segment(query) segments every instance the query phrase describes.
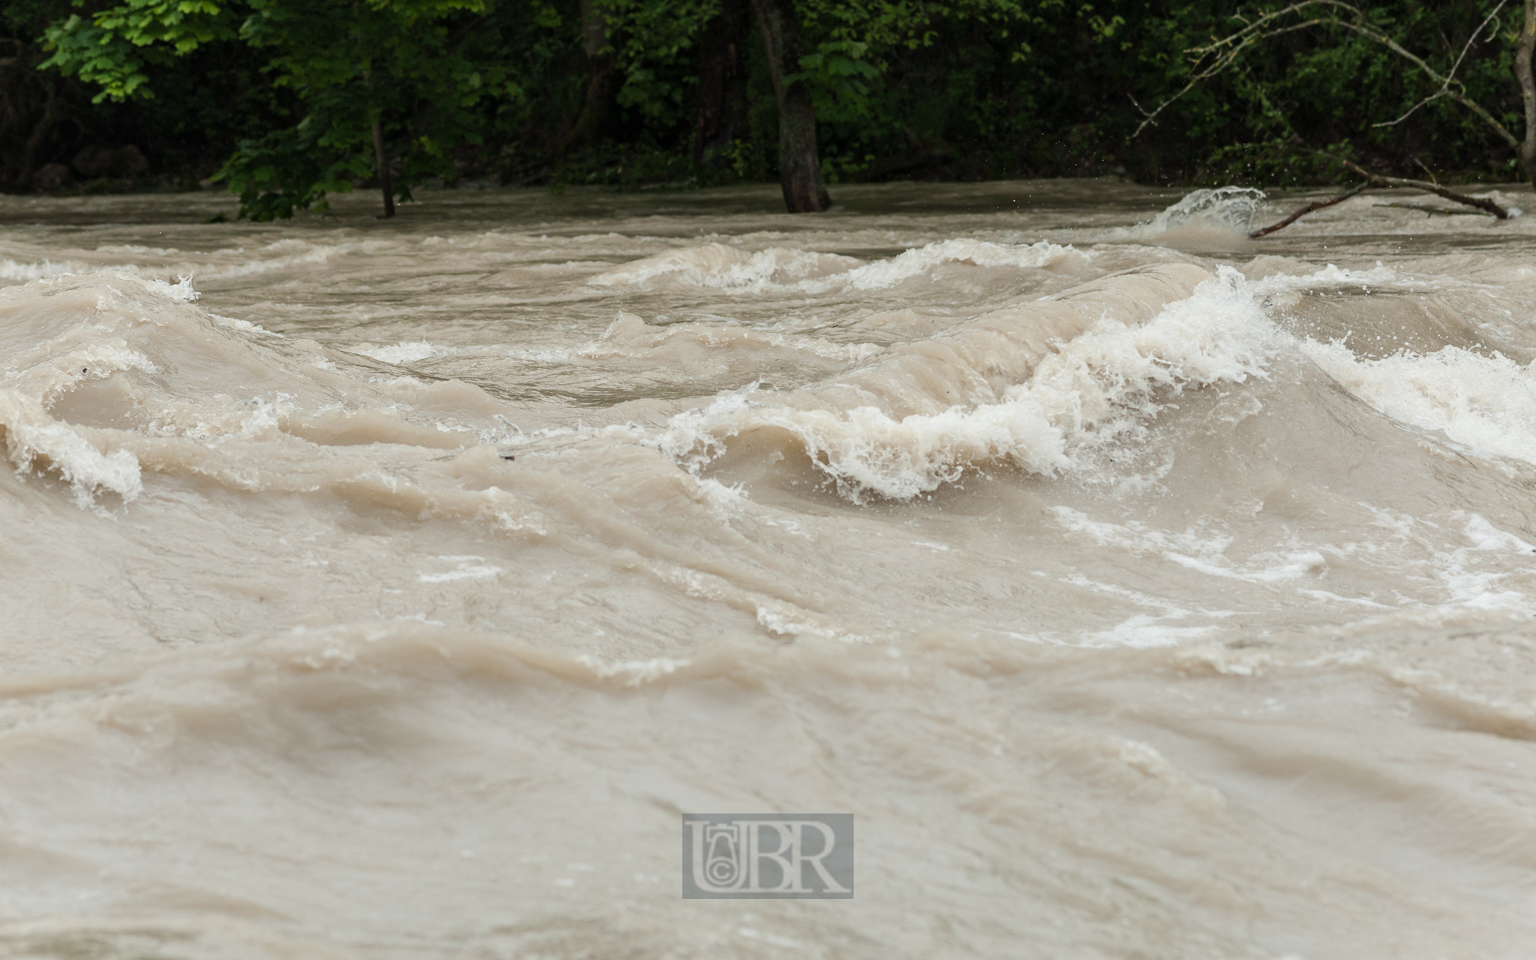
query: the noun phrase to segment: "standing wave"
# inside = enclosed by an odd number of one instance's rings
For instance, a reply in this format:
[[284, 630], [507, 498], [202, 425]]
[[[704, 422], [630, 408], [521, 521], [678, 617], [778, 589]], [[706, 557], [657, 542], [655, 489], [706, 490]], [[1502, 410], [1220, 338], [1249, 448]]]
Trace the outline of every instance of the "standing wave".
[[704, 410], [678, 415], [660, 442], [665, 451], [698, 469], [722, 453], [734, 438], [767, 431], [800, 446], [846, 497], [856, 502], [869, 495], [906, 500], [958, 479], [969, 466], [1004, 461], [1034, 473], [1054, 475], [1074, 468], [1085, 448], [1114, 443], [1161, 409], [1159, 396], [1222, 381], [1239, 382], [1262, 375], [1275, 332], [1233, 268], [1222, 268], [1216, 276], [1192, 264], [1167, 264], [1110, 276], [1035, 302], [988, 313], [949, 331], [888, 350], [878, 361], [803, 390], [774, 395], [751, 389], [721, 398]]

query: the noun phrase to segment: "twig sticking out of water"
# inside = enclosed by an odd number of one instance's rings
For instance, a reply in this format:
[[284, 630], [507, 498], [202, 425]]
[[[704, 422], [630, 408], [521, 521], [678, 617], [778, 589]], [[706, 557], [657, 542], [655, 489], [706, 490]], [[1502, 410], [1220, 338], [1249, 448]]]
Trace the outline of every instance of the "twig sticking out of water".
[[1272, 225], [1249, 233], [1249, 239], [1259, 239], [1290, 225], [1303, 216], [1351, 198], [1371, 188], [1407, 187], [1434, 193], [1449, 200], [1483, 210], [1502, 220], [1510, 218], [1509, 210], [1489, 199], [1473, 197], [1455, 192], [1433, 182], [1387, 176], [1372, 173], [1352, 162], [1341, 158], [1335, 158], [1345, 167], [1365, 178], [1365, 182], [1342, 194], [1325, 200], [1316, 201], [1298, 210], [1283, 220]]
[[1298, 210], [1283, 220], [1267, 227], [1249, 233], [1249, 239], [1258, 239], [1284, 228], [1305, 215], [1346, 200], [1359, 194], [1372, 186], [1371, 180], [1367, 181], [1341, 195], [1324, 200], [1316, 201]]
[[1501, 220], [1508, 219], [1510, 215], [1508, 210], [1490, 199], [1473, 197], [1450, 190], [1436, 183], [1426, 181], [1393, 177], [1371, 173], [1353, 162], [1339, 157], [1339, 162], [1349, 170], [1367, 178], [1372, 186], [1397, 187], [1409, 187], [1434, 193], [1446, 199], [1483, 210]]

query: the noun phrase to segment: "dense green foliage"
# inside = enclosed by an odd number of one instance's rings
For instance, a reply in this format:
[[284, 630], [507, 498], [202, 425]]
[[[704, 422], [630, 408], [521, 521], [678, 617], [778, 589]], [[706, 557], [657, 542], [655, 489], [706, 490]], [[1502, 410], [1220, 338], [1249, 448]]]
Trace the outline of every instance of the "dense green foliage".
[[[583, 7], [575, 0], [9, 0], [0, 11], [0, 188], [39, 188], [36, 175], [48, 161], [71, 166], [72, 190], [160, 182], [191, 183], [216, 174], [236, 190], [251, 217], [283, 216], [323, 201], [323, 194], [375, 182], [381, 155], [394, 171], [393, 193], [404, 200], [423, 179], [483, 178], [516, 183], [696, 184], [775, 177], [777, 132], [774, 95], [761, 41], [751, 26], [740, 48], [742, 114], [727, 141], [698, 150], [701, 49], [724, 0], [609, 0], [601, 6], [609, 44], [601, 58], [583, 43]], [[1513, 152], [1449, 99], [1431, 102], [1394, 127], [1372, 126], [1399, 117], [1434, 88], [1393, 53], [1338, 28], [1312, 27], [1259, 43], [1229, 71], [1193, 90], [1136, 137], [1143, 111], [1179, 90], [1187, 78], [1187, 50], [1235, 28], [1233, 4], [1219, 0], [797, 0], [807, 54], [791, 79], [813, 91], [824, 174], [830, 182], [912, 177], [964, 179], [1121, 173], [1145, 182], [1290, 184], [1335, 179], [1340, 173], [1311, 151], [1337, 149], [1392, 173], [1512, 179], [1519, 175]], [[1364, 3], [1374, 24], [1425, 59], [1447, 68], [1496, 0]], [[1499, 31], [1474, 46], [1459, 72], [1469, 94], [1518, 134], [1523, 129], [1519, 91], [1511, 72], [1517, 11], [1506, 9]], [[132, 145], [146, 159], [131, 176], [92, 175], [75, 162], [83, 150], [120, 151]], [[591, 139], [571, 135], [594, 90], [612, 101]]]

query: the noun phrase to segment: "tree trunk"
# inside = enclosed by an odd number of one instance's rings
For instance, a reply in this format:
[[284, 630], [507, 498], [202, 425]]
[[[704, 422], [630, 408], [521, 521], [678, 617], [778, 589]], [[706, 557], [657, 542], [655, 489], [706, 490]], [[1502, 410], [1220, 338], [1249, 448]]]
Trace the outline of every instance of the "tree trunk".
[[816, 117], [810, 88], [802, 82], [790, 82], [786, 79], [798, 70], [802, 49], [799, 27], [792, 0], [752, 0], [769, 62], [779, 115], [779, 171], [784, 200], [789, 213], [820, 212], [830, 207], [830, 200], [823, 184], [816, 138]]
[[581, 148], [595, 144], [608, 120], [618, 85], [617, 56], [617, 31], [610, 22], [599, 0], [580, 0], [584, 50], [588, 63], [588, 79], [583, 105], [571, 128], [561, 140], [559, 149], [561, 153], [570, 148]]
[[721, 12], [709, 23], [700, 42], [698, 119], [692, 145], [692, 156], [695, 164], [701, 164], [737, 139], [745, 124], [747, 96], [744, 48], [750, 24], [749, 0], [722, 0]]
[[394, 218], [395, 208], [389, 158], [386, 151], [380, 118], [375, 117], [372, 126], [372, 132], [376, 156], [376, 162], [384, 203], [384, 218]]
[[1536, 190], [1536, 83], [1533, 79], [1532, 64], [1533, 51], [1536, 47], [1536, 0], [1525, 0], [1524, 21], [1518, 40], [1515, 70], [1521, 89], [1525, 114], [1524, 138], [1520, 147], [1520, 162], [1528, 183]]
[[57, 119], [57, 92], [53, 84], [49, 81], [47, 101], [42, 116], [27, 139], [22, 155], [19, 173], [16, 179], [17, 186], [28, 186], [37, 168], [37, 157], [41, 153], [43, 146]]

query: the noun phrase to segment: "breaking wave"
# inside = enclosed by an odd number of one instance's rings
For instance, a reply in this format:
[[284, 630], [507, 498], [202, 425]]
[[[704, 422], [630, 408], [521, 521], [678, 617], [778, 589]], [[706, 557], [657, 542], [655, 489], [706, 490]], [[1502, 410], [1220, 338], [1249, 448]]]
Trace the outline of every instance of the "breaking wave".
[[1068, 258], [1090, 256], [1071, 248], [1044, 241], [1028, 244], [1003, 244], [956, 237], [917, 247], [886, 260], [869, 263], [851, 257], [775, 247], [752, 253], [717, 243], [677, 250], [638, 260], [600, 274], [587, 282], [598, 287], [641, 285], [661, 277], [685, 284], [734, 292], [757, 292], [780, 289], [816, 293], [840, 289], [861, 290], [887, 289], [913, 278], [929, 276], [939, 265], [963, 264], [981, 267], [1041, 268]]
[[790, 435], [851, 500], [870, 494], [897, 499], [911, 498], [958, 479], [969, 466], [999, 461], [1050, 476], [1073, 469], [1087, 449], [1127, 440], [1184, 389], [1261, 377], [1277, 336], [1238, 271], [1224, 267], [1216, 277], [1188, 265], [1151, 269], [1079, 288], [1052, 300], [981, 317], [965, 326], [835, 382], [782, 398], [746, 390], [718, 400], [705, 410], [679, 415], [662, 442], [664, 450], [698, 467], [722, 450], [729, 438], [755, 430], [774, 429]]

